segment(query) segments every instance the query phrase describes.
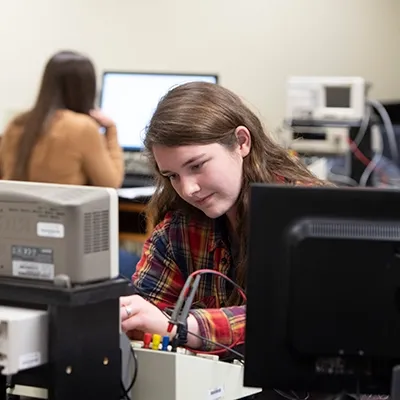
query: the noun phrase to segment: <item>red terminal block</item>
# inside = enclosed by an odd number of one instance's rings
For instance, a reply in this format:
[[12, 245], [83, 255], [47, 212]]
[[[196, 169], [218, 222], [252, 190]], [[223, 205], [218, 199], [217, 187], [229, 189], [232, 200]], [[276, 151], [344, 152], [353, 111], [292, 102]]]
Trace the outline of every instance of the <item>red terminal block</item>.
[[146, 348], [150, 348], [150, 344], [152, 339], [152, 334], [150, 333], [145, 333], [143, 338], [144, 346], [142, 347]]

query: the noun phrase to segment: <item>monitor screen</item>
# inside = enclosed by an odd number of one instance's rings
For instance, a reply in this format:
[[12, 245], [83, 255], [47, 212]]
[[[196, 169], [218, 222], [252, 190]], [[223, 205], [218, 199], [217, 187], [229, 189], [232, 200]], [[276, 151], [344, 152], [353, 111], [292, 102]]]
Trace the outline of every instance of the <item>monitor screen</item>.
[[114, 120], [117, 126], [119, 142], [122, 148], [126, 151], [140, 151], [143, 147], [143, 141], [145, 133], [145, 129], [151, 118], [159, 101], [171, 88], [188, 82], [199, 81], [203, 81], [211, 83], [218, 83], [218, 79], [217, 75], [210, 75], [159, 73], [112, 72], [108, 71], [103, 74], [102, 88], [100, 100], [100, 108], [110, 117]]
[[351, 87], [347, 86], [339, 87], [341, 86], [325, 86], [326, 106], [328, 108], [351, 108]]

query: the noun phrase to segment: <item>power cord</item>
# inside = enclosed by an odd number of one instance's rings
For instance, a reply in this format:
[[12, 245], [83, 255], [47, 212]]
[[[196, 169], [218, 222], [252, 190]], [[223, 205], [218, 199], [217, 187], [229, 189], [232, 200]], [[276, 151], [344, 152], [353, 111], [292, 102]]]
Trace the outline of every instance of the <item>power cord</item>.
[[120, 398], [122, 400], [130, 400], [129, 396], [128, 392], [129, 393], [125, 388], [123, 383], [121, 379], [120, 383], [120, 387], [122, 392], [122, 394]]
[[[385, 128], [386, 134], [388, 141], [389, 146], [392, 156], [392, 161], [398, 164], [400, 161], [399, 154], [399, 150], [397, 144], [396, 137], [393, 126], [392, 122], [388, 113], [384, 106], [379, 101], [375, 100], [368, 100], [368, 104], [374, 108], [380, 116], [382, 121]], [[383, 148], [383, 143], [382, 146]]]
[[288, 400], [308, 400], [310, 397], [310, 393], [308, 392], [306, 392], [305, 396], [301, 398], [292, 390], [293, 391], [290, 391], [293, 396], [291, 396], [286, 393], [282, 391], [277, 389], [273, 389], [277, 394], [284, 398]]
[[134, 350], [130, 344], [130, 351], [132, 358], [134, 362], [134, 373], [131, 381], [127, 389], [125, 386], [122, 379], [121, 379], [120, 383], [122, 394], [121, 399], [130, 400], [129, 394], [133, 387], [137, 379], [138, 371], [138, 362], [136, 354]]
[[[373, 100], [369, 100], [368, 102], [378, 113], [384, 125], [387, 138], [392, 157], [392, 160], [397, 166], [400, 161], [399, 154], [399, 150], [397, 144], [396, 137], [392, 123], [390, 117], [388, 113], [384, 107], [379, 101]], [[377, 168], [379, 164], [383, 157], [383, 139], [382, 144], [380, 151], [375, 154], [375, 155], [364, 171], [360, 179], [360, 186], [366, 186], [368, 180], [373, 171]]]
[[[356, 147], [356, 149], [352, 148], [353, 152], [357, 149], [365, 134], [367, 126], [369, 122], [371, 114], [371, 108], [373, 108], [379, 115], [384, 125], [392, 160], [397, 166], [400, 161], [399, 151], [393, 126], [389, 115], [384, 106], [378, 100], [367, 100], [367, 112], [362, 122], [359, 132], [352, 145]], [[360, 179], [359, 186], [366, 186], [369, 178], [374, 171], [375, 170], [380, 170], [378, 166], [383, 157], [383, 133], [380, 131], [382, 138], [382, 144], [380, 149], [374, 156], [372, 160], [361, 161], [366, 165], [366, 167]], [[360, 159], [356, 153], [354, 154]]]

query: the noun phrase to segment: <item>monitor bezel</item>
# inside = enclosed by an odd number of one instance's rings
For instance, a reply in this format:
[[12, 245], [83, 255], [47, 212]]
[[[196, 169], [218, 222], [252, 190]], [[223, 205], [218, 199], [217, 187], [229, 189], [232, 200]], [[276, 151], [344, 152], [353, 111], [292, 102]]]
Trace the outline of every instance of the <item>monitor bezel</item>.
[[[249, 230], [247, 288], [247, 304], [244, 382], [246, 386], [285, 390], [308, 390], [313, 392], [337, 393], [347, 389], [351, 393], [384, 394], [389, 392], [391, 368], [400, 364], [400, 346], [392, 339], [400, 331], [399, 320], [392, 319], [394, 295], [396, 287], [400, 287], [400, 272], [391, 262], [397, 259], [397, 248], [400, 244], [397, 234], [400, 224], [398, 205], [400, 201], [400, 192], [392, 189], [344, 188], [325, 186], [301, 186], [253, 183], [250, 188]], [[300, 221], [325, 219], [339, 223], [345, 221], [356, 226], [364, 224], [372, 238], [353, 236], [343, 241], [357, 249], [356, 244], [366, 239], [382, 245], [391, 240], [390, 249], [384, 249], [385, 262], [378, 265], [385, 273], [380, 282], [374, 280], [374, 268], [364, 262], [370, 250], [364, 246], [365, 254], [346, 252], [347, 259], [338, 269], [341, 286], [321, 286], [331, 293], [337, 289], [341, 296], [331, 297], [330, 304], [316, 301], [314, 311], [323, 316], [332, 314], [332, 304], [337, 300], [338, 306], [335, 312], [339, 313], [346, 309], [349, 288], [355, 281], [368, 283], [369, 287], [376, 287], [375, 296], [380, 296], [382, 283], [391, 283], [391, 291], [387, 293], [391, 307], [387, 309], [388, 320], [392, 321], [387, 341], [382, 347], [382, 353], [378, 353], [376, 348], [370, 351], [372, 346], [361, 347], [362, 352], [356, 355], [347, 353], [325, 354], [319, 353], [321, 358], [328, 357], [338, 358], [361, 365], [372, 361], [379, 364], [379, 374], [357, 380], [351, 375], [323, 375], [315, 373], [313, 368], [314, 356], [294, 352], [293, 339], [291, 330], [294, 314], [300, 319], [309, 313], [297, 313], [299, 306], [292, 299], [300, 299], [298, 288], [294, 297], [293, 285], [304, 289], [303, 282], [311, 282], [307, 274], [298, 285], [294, 283], [302, 271], [295, 272], [292, 268], [302, 260], [294, 259], [298, 247], [293, 240], [293, 233], [304, 234], [304, 230], [298, 231]], [[365, 332], [362, 344], [366, 339], [375, 344], [373, 339], [382, 325], [377, 325], [375, 331]], [[350, 342], [355, 340], [351, 324], [341, 324], [341, 331], [348, 329]], [[335, 237], [323, 230], [320, 238], [324, 240], [343, 239], [345, 236]], [[317, 341], [315, 348], [319, 348], [321, 331], [308, 338]], [[377, 315], [381, 315], [384, 308], [380, 308], [367, 318], [372, 321]], [[353, 271], [345, 270], [349, 262], [356, 266]], [[342, 285], [346, 277], [350, 279], [346, 287]], [[316, 278], [311, 283], [318, 285], [322, 282]], [[359, 298], [361, 291], [356, 291], [353, 298]], [[339, 314], [335, 321], [344, 321]], [[392, 355], [388, 358], [388, 343]], [[310, 264], [317, 266], [314, 257]], [[326, 326], [318, 320], [322, 330]], [[339, 346], [344, 342], [340, 341], [334, 344]], [[301, 293], [314, 293], [310, 290]], [[372, 225], [376, 230], [369, 230]], [[337, 253], [340, 258], [344, 253]], [[304, 333], [309, 329], [307, 324]], [[322, 259], [321, 252], [317, 256]]]

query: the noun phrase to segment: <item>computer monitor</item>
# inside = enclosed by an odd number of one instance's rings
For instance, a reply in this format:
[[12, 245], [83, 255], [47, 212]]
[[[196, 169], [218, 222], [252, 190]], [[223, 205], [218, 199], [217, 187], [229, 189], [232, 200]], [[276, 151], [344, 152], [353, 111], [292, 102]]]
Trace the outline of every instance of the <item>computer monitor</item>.
[[400, 191], [359, 188], [303, 187], [253, 184], [250, 193], [249, 267], [247, 285], [247, 310], [244, 385], [266, 389], [295, 390], [335, 393], [343, 391], [350, 393], [387, 394], [390, 390], [392, 368], [400, 363]]
[[218, 83], [218, 76], [209, 74], [156, 73], [123, 72], [113, 71], [107, 71], [103, 73], [102, 84], [102, 89], [100, 99], [100, 108], [117, 123], [119, 143], [125, 151], [141, 151], [143, 148], [143, 141], [146, 127], [149, 123], [159, 101], [170, 89], [181, 84], [194, 81], [201, 81], [213, 83]]

